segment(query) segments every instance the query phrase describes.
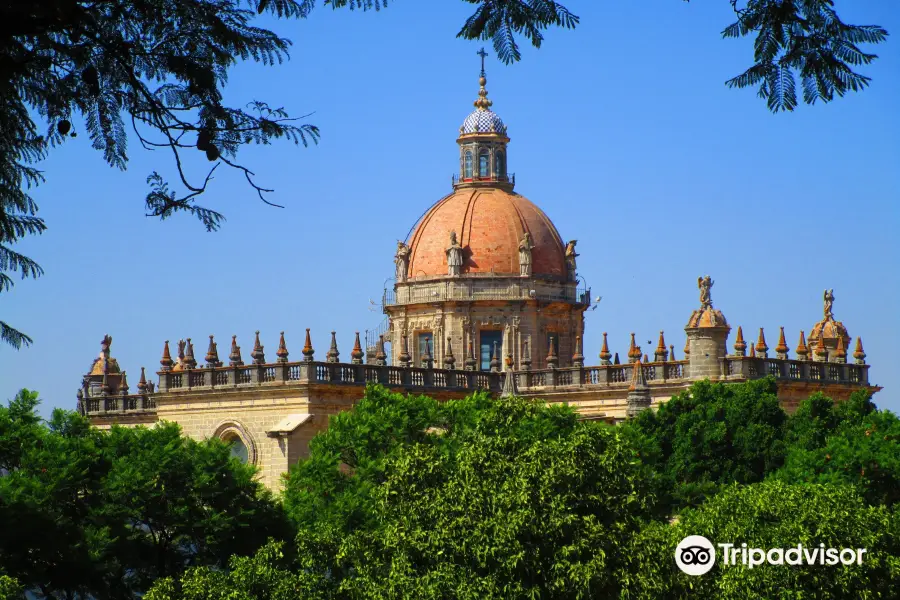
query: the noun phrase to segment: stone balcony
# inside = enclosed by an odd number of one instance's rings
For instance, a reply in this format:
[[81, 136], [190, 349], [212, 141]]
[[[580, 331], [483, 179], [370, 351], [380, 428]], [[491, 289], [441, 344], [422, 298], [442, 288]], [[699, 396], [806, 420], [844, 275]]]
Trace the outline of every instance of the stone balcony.
[[281, 363], [232, 367], [199, 368], [177, 372], [160, 372], [158, 391], [162, 393], [174, 393], [207, 389], [247, 388], [304, 384], [356, 385], [361, 387], [371, 383], [418, 392], [445, 389], [500, 392], [502, 385], [503, 373], [498, 373], [360, 364], [314, 362]]
[[[522, 371], [517, 371], [517, 391], [523, 395], [534, 395], [540, 392], [591, 389], [600, 389], [619, 388], [626, 391], [632, 379], [634, 364], [622, 364]], [[672, 361], [670, 362], [648, 363], [642, 365], [645, 378], [649, 384], [660, 383], [676, 383], [686, 381], [685, 373], [688, 361]]]
[[823, 384], [845, 384], [863, 386], [869, 386], [868, 373], [869, 365], [831, 362], [805, 361], [786, 359], [733, 356], [727, 356], [723, 362], [723, 376], [727, 379], [756, 379], [770, 375], [781, 381], [793, 381]]
[[480, 275], [449, 278], [411, 278], [408, 282], [397, 284], [394, 290], [384, 290], [383, 307], [413, 304], [423, 304], [450, 301], [483, 301], [488, 300], [511, 301], [523, 301], [534, 300], [547, 303], [556, 302], [588, 306], [590, 302], [590, 288], [580, 287], [573, 283], [542, 281], [529, 278], [519, 279], [513, 276]]
[[87, 415], [102, 415], [113, 416], [117, 414], [152, 413], [156, 412], [156, 400], [152, 394], [133, 394], [129, 395], [110, 394], [103, 396], [88, 397], [82, 400], [82, 408]]
[[[175, 372], [159, 372], [159, 386], [154, 394], [94, 397], [84, 399], [83, 406], [87, 415], [113, 417], [117, 415], [156, 412], [156, 395], [233, 389], [246, 390], [305, 384], [363, 387], [370, 383], [412, 393], [452, 392], [462, 396], [482, 389], [496, 395], [500, 394], [506, 373], [322, 362], [313, 361], [239, 366], [205, 367]], [[872, 388], [868, 381], [868, 365], [729, 356], [721, 361], [721, 381], [738, 382], [772, 376], [781, 383], [796, 382], [828, 393], [829, 388]], [[528, 398], [572, 392], [609, 391], [625, 395], [633, 374], [634, 364], [622, 364], [521, 371], [515, 371], [517, 393]], [[644, 377], [650, 387], [686, 387], [691, 384], [689, 360], [643, 363]]]

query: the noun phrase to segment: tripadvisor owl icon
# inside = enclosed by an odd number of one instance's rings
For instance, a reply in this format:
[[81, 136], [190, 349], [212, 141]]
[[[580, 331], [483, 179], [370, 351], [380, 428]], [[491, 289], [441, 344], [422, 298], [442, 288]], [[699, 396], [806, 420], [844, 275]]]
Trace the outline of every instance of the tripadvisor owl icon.
[[713, 545], [707, 538], [697, 535], [692, 535], [684, 538], [677, 546], [675, 552], [675, 560], [677, 565], [684, 573], [695, 576], [702, 575], [711, 570], [715, 563], [715, 550]]

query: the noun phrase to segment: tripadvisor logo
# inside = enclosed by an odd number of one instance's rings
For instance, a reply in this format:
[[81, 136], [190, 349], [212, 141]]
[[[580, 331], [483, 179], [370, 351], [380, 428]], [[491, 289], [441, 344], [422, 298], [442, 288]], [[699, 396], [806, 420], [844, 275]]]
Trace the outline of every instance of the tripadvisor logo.
[[[822, 565], [827, 566], [861, 564], [867, 550], [863, 548], [826, 548], [822, 542], [816, 547], [807, 547], [800, 544], [794, 547], [765, 549], [748, 547], [746, 543], [738, 545], [731, 543], [717, 543], [721, 556], [720, 564], [724, 566], [742, 565], [750, 569], [764, 564], [797, 566], [802, 565]], [[696, 576], [707, 573], [716, 563], [717, 554], [713, 543], [704, 536], [693, 535], [685, 537], [675, 549], [675, 560], [678, 567], [687, 574]]]
[[706, 537], [697, 535], [691, 535], [683, 539], [678, 545], [675, 552], [675, 557], [676, 563], [681, 570], [689, 575], [701, 575], [706, 573], [714, 566], [716, 559], [716, 553], [713, 544]]

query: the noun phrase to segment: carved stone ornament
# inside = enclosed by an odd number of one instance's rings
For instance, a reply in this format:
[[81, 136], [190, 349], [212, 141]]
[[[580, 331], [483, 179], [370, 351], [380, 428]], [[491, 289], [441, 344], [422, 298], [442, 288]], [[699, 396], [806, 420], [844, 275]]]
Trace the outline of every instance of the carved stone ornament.
[[397, 250], [395, 256], [395, 262], [396, 268], [395, 275], [396, 281], [402, 283], [407, 281], [408, 266], [410, 250], [407, 244], [398, 240]]
[[463, 250], [457, 239], [457, 235], [455, 231], [450, 231], [450, 245], [446, 250], [448, 266], [448, 276], [460, 276], [463, 264]]
[[532, 241], [530, 233], [526, 231], [518, 246], [519, 256], [520, 276], [525, 277], [530, 277], [532, 273], [532, 251], [535, 246]]
[[577, 244], [577, 240], [572, 240], [567, 243], [565, 251], [565, 257], [567, 268], [567, 277], [569, 281], [575, 281], [576, 275], [576, 269], [577, 265], [576, 261], [576, 257], [579, 256], [575, 251], [575, 245]]
[[833, 320], [833, 305], [835, 298], [833, 294], [833, 289], [829, 290], [825, 290], [823, 297], [824, 307], [823, 311], [825, 320], [828, 321]]
[[710, 289], [714, 284], [714, 282], [708, 274], [706, 277], [698, 277], [698, 287], [700, 290], [700, 300], [702, 308], [707, 308], [712, 306], [711, 295]]

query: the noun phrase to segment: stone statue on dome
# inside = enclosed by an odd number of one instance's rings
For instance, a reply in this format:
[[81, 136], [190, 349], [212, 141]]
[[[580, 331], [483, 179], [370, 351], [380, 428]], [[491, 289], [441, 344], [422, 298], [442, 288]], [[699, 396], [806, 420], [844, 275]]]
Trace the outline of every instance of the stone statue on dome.
[[463, 263], [463, 250], [457, 239], [457, 235], [455, 231], [450, 231], [450, 246], [446, 249], [448, 269], [448, 276], [460, 276]]
[[397, 250], [395, 256], [396, 271], [395, 276], [397, 282], [406, 282], [407, 278], [409, 257], [410, 251], [408, 245], [403, 242], [398, 240]]
[[532, 250], [534, 247], [530, 233], [526, 231], [518, 246], [519, 254], [520, 276], [525, 277], [530, 277], [532, 273]]
[[823, 300], [824, 302], [824, 317], [826, 321], [833, 320], [833, 304], [834, 300], [833, 289], [829, 290], [827, 288], [824, 292]]
[[714, 283], [714, 282], [708, 274], [706, 277], [698, 277], [698, 287], [700, 290], [700, 296], [701, 308], [707, 308], [712, 306], [711, 295], [710, 290]]
[[577, 244], [577, 240], [572, 240], [567, 243], [565, 251], [565, 257], [567, 268], [567, 277], [569, 281], [575, 281], [576, 277], [576, 257], [579, 256], [575, 251], [575, 245]]

